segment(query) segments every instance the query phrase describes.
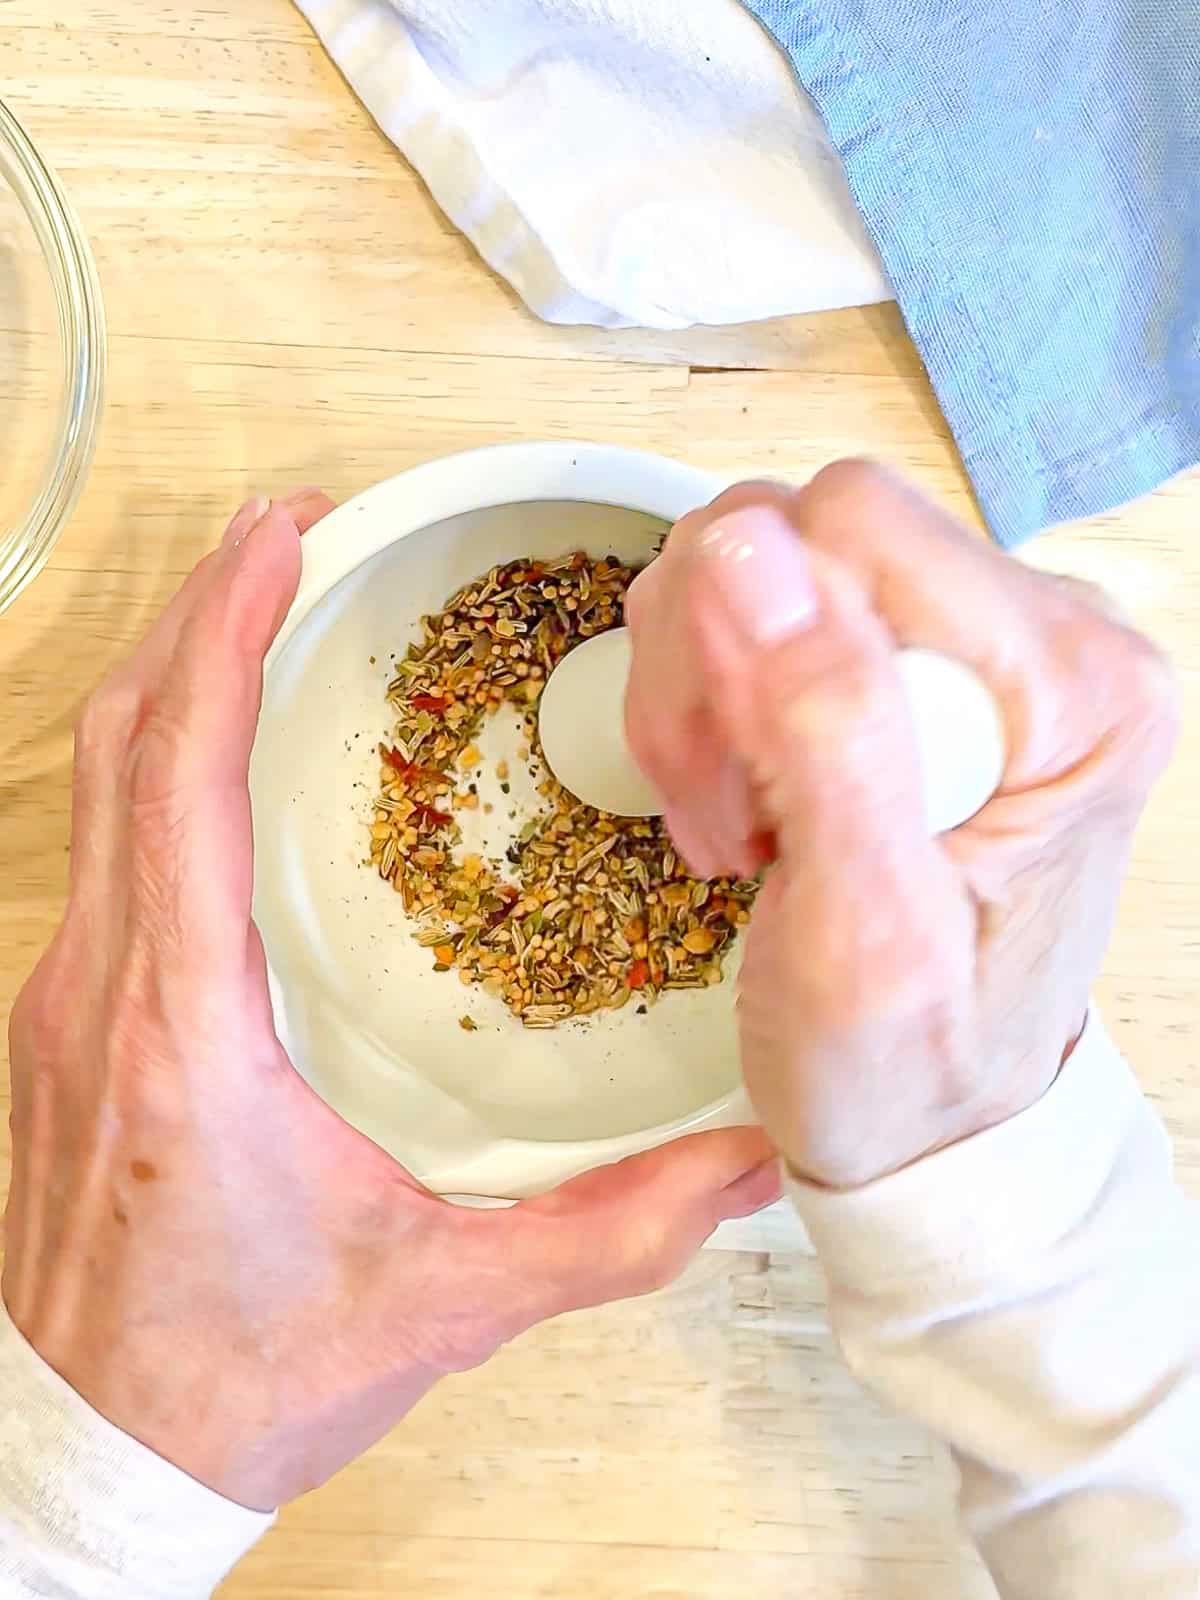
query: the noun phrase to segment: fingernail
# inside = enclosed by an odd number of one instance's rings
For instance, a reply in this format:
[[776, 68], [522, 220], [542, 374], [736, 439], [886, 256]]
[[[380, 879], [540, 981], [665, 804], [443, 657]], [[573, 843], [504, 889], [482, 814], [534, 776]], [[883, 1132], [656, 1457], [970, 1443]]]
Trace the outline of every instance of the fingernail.
[[736, 510], [706, 531], [700, 542], [700, 559], [711, 567], [725, 601], [741, 628], [758, 644], [770, 644], [809, 625], [816, 615], [816, 597], [809, 564], [799, 535], [788, 521], [768, 506]]
[[289, 509], [301, 506], [309, 500], [320, 496], [324, 493], [320, 486], [310, 485], [291, 490], [278, 501]]
[[268, 496], [259, 495], [247, 501], [239, 510], [229, 524], [222, 539], [222, 548], [230, 548], [238, 546], [269, 510], [271, 502]]
[[772, 1156], [749, 1170], [725, 1188], [721, 1196], [721, 1211], [724, 1218], [748, 1216], [776, 1202], [783, 1194], [782, 1173], [779, 1158]]

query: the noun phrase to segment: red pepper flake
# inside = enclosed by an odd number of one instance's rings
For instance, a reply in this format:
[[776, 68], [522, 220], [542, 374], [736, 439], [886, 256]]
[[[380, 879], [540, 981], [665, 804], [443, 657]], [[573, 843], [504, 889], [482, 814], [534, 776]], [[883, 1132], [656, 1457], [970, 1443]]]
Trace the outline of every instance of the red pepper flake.
[[627, 986], [632, 990], [639, 990], [644, 988], [650, 977], [649, 963], [644, 959], [639, 959], [634, 962], [627, 971], [626, 978]]
[[488, 913], [487, 921], [490, 928], [494, 928], [507, 919], [516, 903], [520, 898], [519, 892], [513, 885], [506, 883], [501, 883], [496, 885], [491, 892], [502, 901], [501, 905]]
[[520, 898], [519, 892], [512, 884], [500, 883], [492, 891], [496, 897], [502, 900], [503, 904], [488, 914], [488, 926], [494, 928], [507, 919], [514, 905]]
[[418, 821], [430, 826], [441, 826], [450, 824], [453, 819], [449, 814], [440, 811], [425, 802], [415, 802], [414, 814]]
[[410, 697], [409, 703], [415, 710], [432, 712], [436, 713], [444, 711], [449, 703], [447, 698], [443, 696], [424, 694], [417, 694]]
[[381, 745], [380, 752], [382, 760], [407, 782], [411, 780], [445, 780], [446, 774], [437, 769], [412, 762], [405, 761], [398, 750]]

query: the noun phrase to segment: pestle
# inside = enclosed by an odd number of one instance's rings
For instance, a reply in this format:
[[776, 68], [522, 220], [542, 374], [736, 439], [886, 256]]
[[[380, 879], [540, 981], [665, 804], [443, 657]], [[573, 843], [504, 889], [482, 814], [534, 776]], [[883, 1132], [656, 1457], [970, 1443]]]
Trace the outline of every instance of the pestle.
[[[580, 800], [621, 817], [661, 815], [662, 803], [630, 752], [624, 733], [624, 698], [632, 660], [631, 634], [623, 626], [593, 637], [567, 654], [551, 674], [540, 700], [539, 729], [544, 756], [555, 778]], [[969, 667], [936, 651], [902, 648], [897, 658], [915, 727], [925, 792], [927, 822], [931, 835], [949, 831], [975, 815], [995, 792], [1004, 773], [1005, 749], [1002, 719], [992, 693]]]

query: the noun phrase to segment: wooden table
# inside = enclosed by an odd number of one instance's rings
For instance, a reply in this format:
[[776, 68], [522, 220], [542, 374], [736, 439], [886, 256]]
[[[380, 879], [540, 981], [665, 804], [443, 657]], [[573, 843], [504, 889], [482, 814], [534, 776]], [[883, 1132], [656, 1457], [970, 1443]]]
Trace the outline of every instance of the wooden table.
[[[0, 624], [2, 851], [0, 859], [0, 995], [6, 1008], [53, 927], [64, 895], [72, 721], [87, 690], [133, 644], [236, 505], [251, 491], [314, 481], [341, 496], [430, 456], [494, 440], [571, 436], [640, 444], [723, 470], [802, 476], [839, 453], [870, 451], [901, 465], [941, 498], [970, 515], [970, 500], [946, 429], [893, 307], [676, 336], [553, 329], [533, 322], [435, 210], [412, 172], [374, 129], [287, 0], [6, 0], [0, 7], [0, 86], [64, 176], [96, 248], [111, 319], [111, 391], [101, 447], [86, 498], [45, 573]], [[678, 1287], [652, 1301], [572, 1318], [530, 1336], [479, 1373], [445, 1385], [395, 1435], [324, 1491], [295, 1506], [222, 1591], [233, 1600], [375, 1600], [379, 1597], [732, 1600], [958, 1600], [991, 1592], [953, 1532], [948, 1468], [918, 1432], [883, 1415], [841, 1372], [823, 1321], [819, 1280], [807, 1257], [708, 1252]], [[1200, 1116], [1196, 1013], [1200, 838], [1195, 800], [1200, 769], [1200, 483], [1194, 477], [1129, 510], [1043, 540], [1034, 558], [1109, 584], [1181, 663], [1190, 717], [1183, 747], [1146, 820], [1101, 993], [1109, 1018], [1176, 1134], [1185, 1182], [1200, 1188]]]

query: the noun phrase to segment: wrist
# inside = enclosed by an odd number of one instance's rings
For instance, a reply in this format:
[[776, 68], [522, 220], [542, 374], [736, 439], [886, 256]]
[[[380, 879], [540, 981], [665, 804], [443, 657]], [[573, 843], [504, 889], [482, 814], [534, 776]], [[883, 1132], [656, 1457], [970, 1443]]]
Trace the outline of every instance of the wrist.
[[287, 1414], [277, 1423], [236, 1433], [225, 1426], [205, 1441], [174, 1442], [174, 1463], [227, 1500], [253, 1511], [271, 1511], [319, 1488], [405, 1417], [437, 1382], [442, 1374], [417, 1366], [394, 1372], [346, 1397], [335, 1408], [336, 1421], [306, 1412], [300, 1405], [283, 1404]]
[[835, 1157], [820, 1159], [810, 1147], [795, 1156], [784, 1146], [785, 1168], [793, 1181], [836, 1192], [855, 1190], [886, 1178], [1012, 1120], [1029, 1110], [1048, 1092], [1075, 1049], [1086, 1028], [1086, 1016], [1073, 1030], [1066, 1044], [1054, 1050], [1037, 1052], [1021, 1063], [1003, 1069], [968, 1100], [938, 1108], [934, 1115], [911, 1127], [877, 1127], [874, 1139], [864, 1133], [852, 1153], [841, 1147]]
[[131, 1333], [97, 1341], [87, 1326], [56, 1325], [54, 1335], [13, 1310], [10, 1326], [36, 1359], [109, 1429], [206, 1490], [250, 1513], [267, 1513], [324, 1483], [414, 1407], [444, 1373], [416, 1359], [401, 1361], [382, 1373], [348, 1367], [335, 1373], [321, 1371], [334, 1360], [333, 1351], [290, 1352], [279, 1366], [256, 1358], [247, 1365], [216, 1351], [198, 1327], [176, 1329], [167, 1341]]
[[[33, 1349], [0, 1303], [0, 1551], [8, 1551], [7, 1535], [17, 1535], [23, 1574], [32, 1577], [36, 1593], [74, 1593], [80, 1570], [111, 1572], [122, 1594], [171, 1594], [181, 1600], [205, 1600], [233, 1566], [271, 1525], [272, 1518], [228, 1502], [108, 1421], [92, 1407]], [[0, 1553], [0, 1570], [11, 1570]]]
[[1026, 1264], [1071, 1235], [1105, 1192], [1132, 1136], [1148, 1142], [1169, 1183], [1166, 1138], [1133, 1076], [1096, 1019], [1092, 1019], [1067, 1068], [1043, 1097], [1021, 1114], [862, 1188], [837, 1192], [798, 1180], [789, 1186], [816, 1250], [840, 1284], [859, 1294], [876, 1294], [901, 1281], [921, 1281], [924, 1294], [933, 1278], [948, 1277], [958, 1293], [969, 1279], [990, 1292], [1014, 1259]]
[[[286, 1374], [260, 1368], [248, 1374], [249, 1384], [216, 1393], [202, 1429], [174, 1428], [144, 1441], [179, 1468], [230, 1502], [254, 1511], [271, 1511], [320, 1487], [400, 1421], [425, 1396], [443, 1374], [417, 1362], [407, 1362], [377, 1373], [348, 1370], [335, 1382], [319, 1375], [321, 1361], [335, 1359], [335, 1352], [314, 1352], [309, 1363]], [[319, 1409], [308, 1397], [320, 1396]], [[274, 1389], [274, 1406], [266, 1399]]]

